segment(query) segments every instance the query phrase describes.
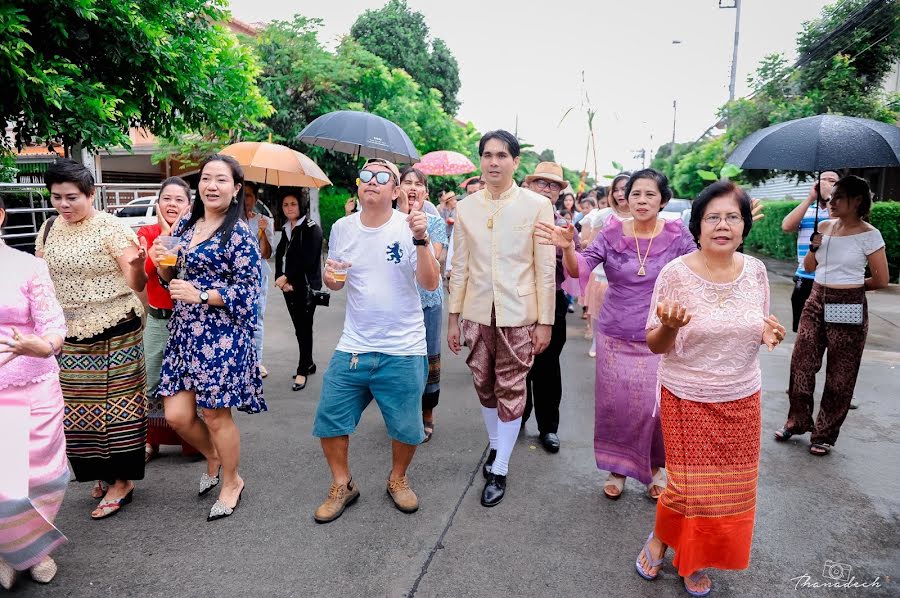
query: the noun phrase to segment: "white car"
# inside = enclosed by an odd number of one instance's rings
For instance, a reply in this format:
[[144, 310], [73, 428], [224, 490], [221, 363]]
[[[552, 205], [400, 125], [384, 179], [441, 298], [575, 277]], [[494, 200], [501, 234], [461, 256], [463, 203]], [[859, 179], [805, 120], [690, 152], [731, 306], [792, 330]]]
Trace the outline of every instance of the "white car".
[[[156, 208], [157, 196], [139, 198], [131, 201], [127, 204], [114, 212], [115, 216], [123, 219], [127, 225], [136, 231], [145, 225], [157, 224]], [[268, 219], [275, 220], [269, 208], [263, 202], [257, 202], [257, 209]]]

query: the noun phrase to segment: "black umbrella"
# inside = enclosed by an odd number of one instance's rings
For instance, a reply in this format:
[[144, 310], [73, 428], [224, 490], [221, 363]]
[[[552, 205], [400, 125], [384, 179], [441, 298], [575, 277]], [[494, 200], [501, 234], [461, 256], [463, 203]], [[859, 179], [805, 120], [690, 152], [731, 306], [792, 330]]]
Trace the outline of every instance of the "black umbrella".
[[742, 141], [726, 161], [744, 169], [772, 169], [817, 172], [847, 168], [884, 167], [900, 167], [900, 127], [882, 122], [860, 118], [826, 114], [803, 118], [774, 125], [755, 132]]
[[[900, 167], [900, 128], [886, 123], [862, 118], [825, 114], [780, 123], [755, 132], [742, 141], [726, 161], [744, 169], [772, 169], [816, 172], [820, 178], [822, 171], [849, 168], [882, 167]], [[818, 220], [819, 188], [817, 184], [816, 224]]]
[[417, 150], [405, 132], [396, 124], [384, 118], [367, 112], [355, 111], [336, 111], [318, 117], [300, 132], [298, 137], [301, 142], [352, 155], [370, 158], [379, 158], [400, 163], [414, 163], [421, 160]]

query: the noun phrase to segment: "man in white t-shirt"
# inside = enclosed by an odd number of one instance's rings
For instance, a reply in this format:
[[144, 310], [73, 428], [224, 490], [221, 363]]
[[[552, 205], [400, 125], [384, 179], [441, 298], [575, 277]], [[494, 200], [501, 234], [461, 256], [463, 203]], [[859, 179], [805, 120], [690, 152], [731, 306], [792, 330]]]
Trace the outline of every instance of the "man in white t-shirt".
[[425, 438], [421, 412], [421, 399], [428, 373], [426, 334], [422, 309], [400, 308], [419, 305], [419, 288], [435, 290], [440, 282], [439, 266], [429, 246], [426, 214], [420, 211], [404, 214], [392, 209], [392, 201], [397, 199], [399, 191], [399, 169], [386, 160], [372, 159], [360, 170], [358, 193], [361, 210], [337, 221], [332, 228], [329, 241], [329, 253], [323, 279], [326, 286], [335, 292], [347, 286], [347, 305], [343, 333], [325, 374], [313, 430], [314, 436], [319, 437], [333, 480], [327, 499], [315, 512], [315, 522], [326, 523], [338, 518], [347, 506], [359, 497], [359, 489], [350, 474], [348, 457], [349, 435], [354, 432], [364, 410], [373, 398], [377, 402], [392, 440], [392, 467], [386, 487], [398, 510], [410, 514], [418, 509], [417, 497], [410, 487], [406, 473], [417, 446]]

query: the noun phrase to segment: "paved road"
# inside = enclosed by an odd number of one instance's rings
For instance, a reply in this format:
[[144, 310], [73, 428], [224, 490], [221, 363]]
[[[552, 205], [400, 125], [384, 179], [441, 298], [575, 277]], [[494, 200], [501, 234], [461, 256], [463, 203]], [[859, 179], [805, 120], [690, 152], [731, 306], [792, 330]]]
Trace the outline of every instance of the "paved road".
[[[675, 572], [668, 563], [660, 580], [649, 584], [635, 575], [633, 561], [652, 524], [654, 505], [631, 480], [619, 502], [606, 501], [599, 490], [604, 477], [593, 464], [593, 369], [578, 317], [569, 316], [560, 454], [548, 455], [538, 445], [533, 421], [520, 439], [512, 458], [509, 490], [505, 501], [493, 510], [480, 507], [480, 464], [487, 446], [480, 414], [463, 359], [446, 354], [435, 438], [418, 452], [410, 477], [422, 504], [418, 513], [406, 516], [393, 508], [384, 490], [389, 467], [389, 442], [375, 406], [366, 413], [351, 443], [351, 463], [362, 499], [331, 525], [314, 525], [311, 514], [327, 492], [330, 477], [311, 428], [322, 375], [312, 376], [307, 390], [291, 393], [290, 381], [295, 352], [289, 321], [280, 296], [272, 294], [267, 315], [266, 363], [271, 374], [266, 381], [267, 414], [238, 417], [243, 445], [244, 500], [233, 518], [208, 525], [204, 519], [214, 498], [197, 499], [195, 487], [203, 465], [181, 457], [173, 448], [148, 466], [146, 479], [138, 484], [134, 503], [110, 520], [94, 522], [88, 516], [94, 504], [87, 485], [72, 484], [57, 523], [71, 540], [57, 552], [60, 574], [50, 587], [22, 581], [16, 596], [126, 597], [289, 596], [484, 597], [685, 596]], [[785, 418], [789, 348], [764, 354], [763, 443], [757, 522], [750, 570], [713, 573], [716, 596], [900, 596], [900, 379], [900, 335], [886, 323], [872, 326], [877, 348], [866, 355], [857, 391], [863, 407], [850, 413], [835, 451], [827, 459], [810, 456], [802, 439], [778, 446], [769, 435]], [[342, 327], [344, 298], [339, 294], [317, 318], [315, 359], [323, 371]], [[808, 573], [810, 582], [822, 583], [825, 561], [849, 564], [858, 583], [880, 579], [881, 588], [846, 590], [808, 588], [795, 590], [796, 578]], [[773, 305], [782, 321], [789, 321], [789, 281], [774, 276]], [[879, 296], [888, 311], [893, 302]]]

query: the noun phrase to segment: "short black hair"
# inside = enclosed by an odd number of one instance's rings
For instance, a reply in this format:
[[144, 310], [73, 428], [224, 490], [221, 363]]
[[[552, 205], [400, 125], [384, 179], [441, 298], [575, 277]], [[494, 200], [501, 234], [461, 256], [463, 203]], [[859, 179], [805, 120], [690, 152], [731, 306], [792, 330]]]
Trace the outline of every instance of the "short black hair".
[[750, 196], [739, 186], [728, 180], [720, 180], [704, 188], [692, 203], [689, 225], [689, 229], [695, 240], [699, 243], [702, 217], [704, 217], [708, 204], [713, 200], [724, 196], [733, 194], [739, 203], [741, 215], [744, 223], [742, 238], [745, 239], [751, 231], [753, 219]]
[[428, 179], [427, 175], [417, 168], [411, 165], [409, 165], [400, 170], [400, 182], [405, 178], [408, 173], [414, 173], [419, 182], [423, 183], [427, 190], [428, 186]]
[[190, 186], [183, 178], [176, 176], [172, 176], [163, 181], [160, 186], [160, 193], [157, 199], [157, 203], [158, 203], [164, 189], [170, 185], [174, 185], [179, 187], [183, 190], [189, 203], [191, 200], [191, 191]]
[[88, 196], [94, 194], [95, 181], [93, 176], [89, 169], [82, 164], [68, 158], [60, 158], [53, 162], [48, 168], [44, 176], [46, 188], [51, 191], [52, 185], [69, 182], [73, 183], [84, 194]]
[[[872, 196], [868, 182], [864, 178], [854, 175], [848, 175], [838, 180], [834, 188], [838, 188], [846, 194], [849, 200], [860, 196], [861, 202], [857, 210], [857, 215], [861, 218], [867, 218], [871, 212]], [[833, 189], [832, 195], [835, 193]]]
[[[673, 195], [666, 175], [652, 168], [648, 168], [634, 172], [628, 180], [625, 190], [625, 199], [629, 197], [634, 184], [638, 180], [643, 179], [647, 179], [655, 181], [661, 196], [660, 208], [666, 205]], [[617, 175], [616, 179], [620, 178]]]
[[511, 133], [505, 130], [499, 129], [487, 132], [480, 138], [478, 150], [479, 156], [483, 155], [485, 146], [488, 141], [492, 139], [497, 139], [505, 144], [511, 156], [514, 158], [519, 157], [521, 149], [518, 139]]

